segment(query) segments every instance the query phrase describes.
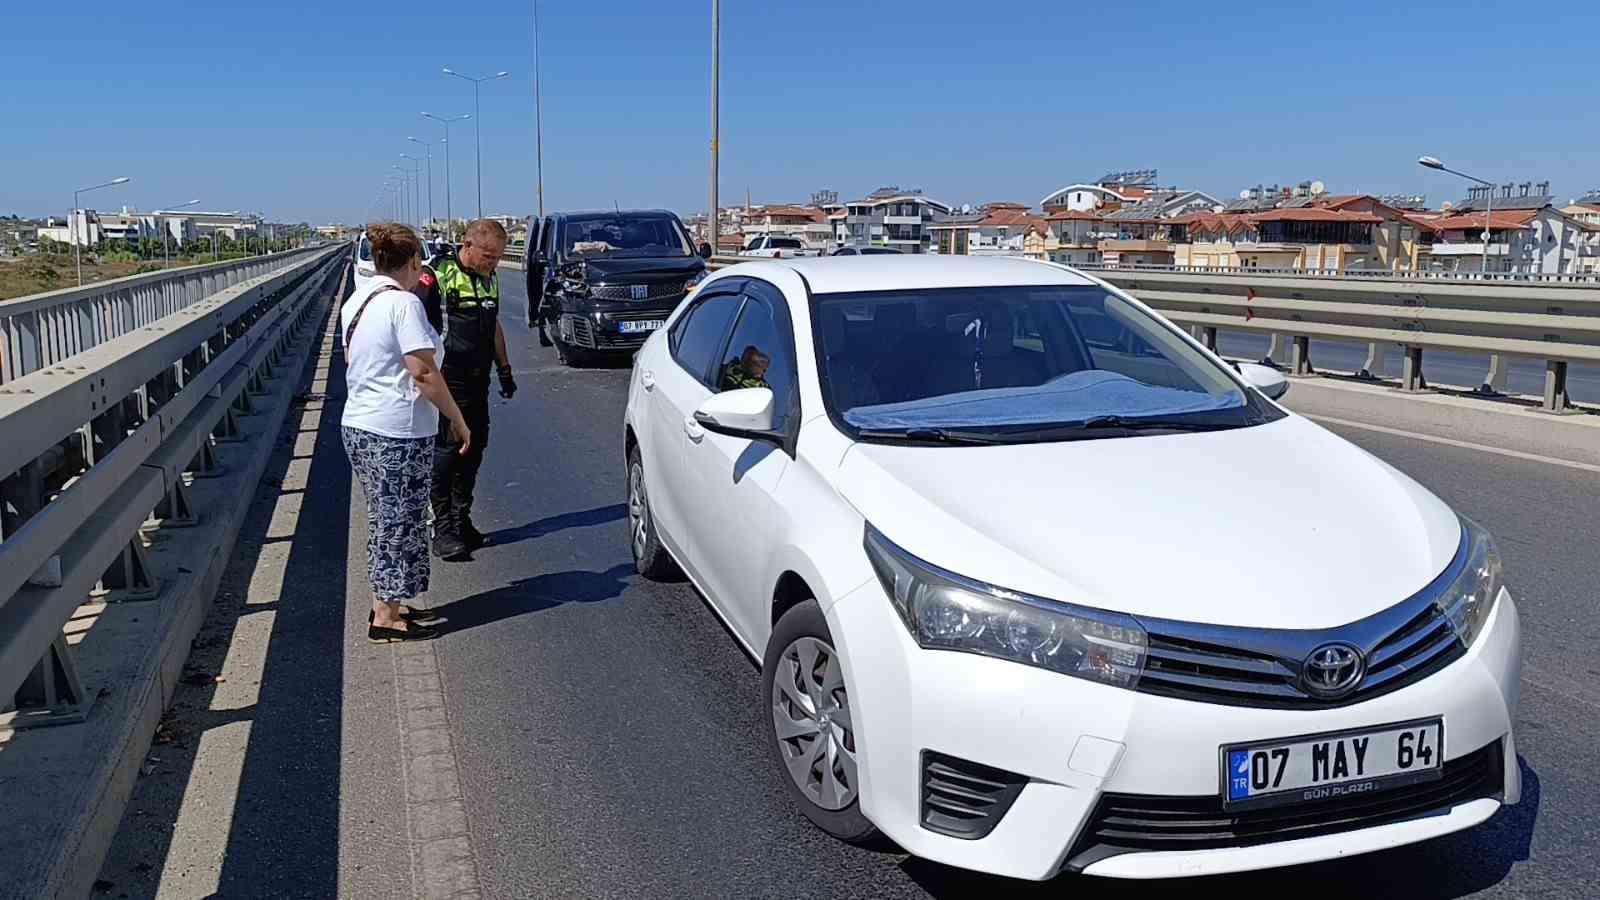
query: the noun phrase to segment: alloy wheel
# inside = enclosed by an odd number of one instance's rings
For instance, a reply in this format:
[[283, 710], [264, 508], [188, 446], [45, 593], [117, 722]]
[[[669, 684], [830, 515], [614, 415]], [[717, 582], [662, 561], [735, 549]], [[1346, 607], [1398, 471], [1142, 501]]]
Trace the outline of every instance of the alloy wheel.
[[783, 651], [772, 683], [772, 716], [781, 755], [793, 782], [810, 801], [829, 811], [846, 808], [856, 799], [858, 788], [856, 749], [849, 703], [838, 653], [825, 641], [808, 636], [796, 639]]
[[643, 480], [642, 465], [635, 463], [629, 470], [628, 512], [631, 530], [631, 544], [635, 560], [643, 559], [648, 549], [648, 531], [650, 519], [650, 513]]

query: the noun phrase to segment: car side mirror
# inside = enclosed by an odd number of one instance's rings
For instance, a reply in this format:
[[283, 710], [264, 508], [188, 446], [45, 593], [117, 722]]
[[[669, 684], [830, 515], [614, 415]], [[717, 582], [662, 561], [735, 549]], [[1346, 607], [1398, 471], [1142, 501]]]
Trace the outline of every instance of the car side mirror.
[[704, 259], [710, 259], [713, 255], [713, 251], [711, 245], [707, 242], [701, 242], [697, 248], [699, 256]]
[[704, 401], [694, 413], [694, 420], [707, 431], [732, 437], [781, 443], [782, 436], [773, 431], [775, 397], [769, 388], [745, 388], [720, 392]]
[[1289, 382], [1282, 373], [1272, 367], [1253, 363], [1240, 363], [1237, 368], [1246, 382], [1259, 390], [1270, 399], [1276, 400], [1284, 396], [1289, 388]]

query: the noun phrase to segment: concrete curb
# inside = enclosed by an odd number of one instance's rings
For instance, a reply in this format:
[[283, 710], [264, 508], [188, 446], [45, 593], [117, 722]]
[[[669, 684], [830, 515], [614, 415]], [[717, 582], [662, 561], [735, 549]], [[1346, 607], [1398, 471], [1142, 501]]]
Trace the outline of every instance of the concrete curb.
[[[76, 784], [27, 783], [27, 774], [9, 779], [21, 789], [35, 788], [32, 802], [44, 804], [52, 793], [63, 802], [48, 830], [45, 859], [11, 860], [20, 869], [9, 883], [0, 883], [0, 896], [78, 898], [89, 896], [123, 815], [160, 721], [172, 698], [192, 643], [209, 608], [308, 363], [313, 358], [320, 334], [312, 327], [336, 295], [330, 292], [328, 276], [343, 279], [340, 267], [322, 275], [290, 327], [292, 345], [267, 383], [270, 393], [252, 396], [255, 413], [238, 421], [243, 441], [234, 445], [230, 466], [225, 476], [208, 481], [203, 490], [211, 502], [204, 505], [201, 525], [170, 544], [181, 549], [164, 581], [162, 595], [153, 603], [122, 606], [156, 611], [157, 624], [122, 689], [86, 675], [86, 688], [103, 692], [84, 724], [21, 734], [6, 749], [6, 756], [32, 742], [47, 744], [54, 741], [86, 744], [93, 759], [87, 771], [71, 775]], [[91, 738], [106, 737], [96, 753]], [[0, 776], [8, 761], [0, 755]]]
[[1404, 393], [1393, 387], [1332, 378], [1291, 378], [1291, 387], [1282, 404], [1302, 415], [1329, 417], [1586, 464], [1600, 466], [1600, 416], [1586, 410], [1566, 415], [1551, 414], [1525, 405], [1435, 392]]

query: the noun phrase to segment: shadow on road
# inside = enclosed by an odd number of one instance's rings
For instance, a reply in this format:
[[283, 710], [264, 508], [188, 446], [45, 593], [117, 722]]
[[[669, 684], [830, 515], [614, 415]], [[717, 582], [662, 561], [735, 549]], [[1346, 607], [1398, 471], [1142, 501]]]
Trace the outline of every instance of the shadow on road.
[[446, 621], [439, 626], [442, 633], [457, 632], [526, 614], [544, 611], [569, 603], [597, 603], [619, 598], [636, 573], [632, 564], [620, 564], [602, 572], [578, 570], [549, 573], [518, 580], [506, 586], [472, 595], [434, 608]]
[[588, 527], [605, 524], [623, 519], [627, 516], [626, 504], [615, 504], [608, 506], [561, 514], [541, 519], [519, 526], [494, 531], [486, 534], [486, 547], [500, 546], [535, 539], [571, 528]]
[[1523, 757], [1518, 760], [1523, 780], [1523, 798], [1517, 806], [1503, 809], [1486, 822], [1468, 830], [1416, 844], [1353, 858], [1246, 874], [1150, 882], [1063, 875], [1051, 881], [1036, 883], [987, 876], [908, 856], [900, 868], [933, 898], [991, 900], [1014, 897], [1061, 897], [1081, 894], [1103, 900], [1118, 898], [1192, 898], [1198, 896], [1292, 896], [1298, 899], [1327, 897], [1350, 898], [1377, 897], [1458, 898], [1489, 889], [1505, 879], [1517, 863], [1527, 861], [1541, 800], [1539, 778]]

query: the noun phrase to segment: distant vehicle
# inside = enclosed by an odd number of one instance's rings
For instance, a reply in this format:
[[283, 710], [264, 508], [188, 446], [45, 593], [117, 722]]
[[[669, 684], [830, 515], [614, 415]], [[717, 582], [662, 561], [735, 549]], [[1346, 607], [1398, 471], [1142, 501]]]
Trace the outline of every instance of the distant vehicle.
[[897, 255], [902, 253], [895, 248], [867, 246], [846, 246], [835, 249], [830, 255], [835, 256], [876, 255]]
[[354, 273], [354, 288], [358, 290], [362, 289], [368, 281], [376, 275], [376, 270], [372, 252], [372, 246], [367, 233], [364, 229], [359, 237]]
[[675, 214], [665, 210], [619, 210], [615, 211], [559, 213], [527, 221], [532, 251], [524, 255], [528, 299], [527, 324], [549, 334], [563, 364], [581, 365], [602, 354], [633, 353], [666, 319], [707, 272], [705, 258], [711, 255], [709, 244], [696, 247], [689, 233]]
[[750, 239], [738, 255], [751, 257], [774, 258], [787, 258], [808, 257], [818, 255], [817, 251], [806, 248], [798, 238], [775, 235], [759, 235]]

